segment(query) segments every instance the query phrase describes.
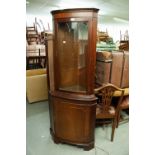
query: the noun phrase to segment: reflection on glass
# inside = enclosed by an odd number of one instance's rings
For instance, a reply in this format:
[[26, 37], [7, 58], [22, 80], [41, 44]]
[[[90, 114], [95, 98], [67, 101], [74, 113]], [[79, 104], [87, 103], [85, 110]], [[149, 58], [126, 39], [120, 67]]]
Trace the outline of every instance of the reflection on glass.
[[59, 73], [58, 72], [59, 78], [58, 82], [59, 80], [58, 88], [59, 90], [74, 91], [72, 92], [86, 91], [86, 62], [85, 60], [87, 51], [88, 37], [88, 26], [87, 22], [78, 22], [73, 21], [69, 22], [62, 22], [58, 23], [58, 32], [57, 43], [58, 41], [57, 47], [58, 63], [59, 63], [58, 67]]

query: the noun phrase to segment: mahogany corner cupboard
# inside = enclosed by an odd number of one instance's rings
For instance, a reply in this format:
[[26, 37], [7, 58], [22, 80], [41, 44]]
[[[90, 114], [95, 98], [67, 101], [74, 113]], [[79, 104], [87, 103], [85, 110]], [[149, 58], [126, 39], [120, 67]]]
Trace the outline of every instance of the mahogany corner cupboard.
[[50, 123], [50, 131], [52, 136], [55, 143], [64, 143], [76, 145], [80, 146], [87, 150], [94, 148], [94, 131], [95, 127], [96, 105], [96, 98], [94, 94], [94, 81], [95, 73], [96, 51], [96, 41], [97, 23], [98, 9], [92, 8], [78, 8], [74, 9], [70, 9], [50, 11], [53, 16], [54, 29], [53, 40], [53, 52], [50, 46], [50, 41], [48, 47], [49, 47], [48, 54], [48, 71], [49, 93], [49, 101]]

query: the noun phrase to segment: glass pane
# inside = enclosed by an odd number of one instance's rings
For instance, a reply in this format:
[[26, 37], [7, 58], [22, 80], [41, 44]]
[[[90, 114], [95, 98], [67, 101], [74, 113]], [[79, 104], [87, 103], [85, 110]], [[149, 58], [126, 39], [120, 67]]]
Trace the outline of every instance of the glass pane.
[[58, 75], [59, 81], [58, 88], [59, 90], [74, 91], [72, 92], [86, 91], [86, 56], [88, 40], [88, 23], [86, 22], [73, 22], [69, 21], [71, 22], [62, 22], [58, 23], [57, 48], [58, 63], [58, 68], [59, 72]]

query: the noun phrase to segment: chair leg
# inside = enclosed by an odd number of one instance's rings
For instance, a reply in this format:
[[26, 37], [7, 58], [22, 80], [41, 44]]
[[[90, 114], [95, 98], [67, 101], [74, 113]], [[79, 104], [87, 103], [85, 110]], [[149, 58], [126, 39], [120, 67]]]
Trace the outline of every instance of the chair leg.
[[117, 123], [116, 127], [117, 129], [119, 124], [120, 118], [120, 114], [121, 110], [119, 110], [117, 117]]
[[114, 138], [114, 134], [117, 122], [117, 118], [115, 118], [113, 119], [112, 128], [111, 140], [112, 142]]

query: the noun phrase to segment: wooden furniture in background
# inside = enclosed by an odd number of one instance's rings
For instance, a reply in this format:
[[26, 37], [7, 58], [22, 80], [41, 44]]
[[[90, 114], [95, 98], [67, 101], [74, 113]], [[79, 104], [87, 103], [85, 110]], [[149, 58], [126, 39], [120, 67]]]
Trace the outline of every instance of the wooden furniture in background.
[[40, 37], [38, 33], [37, 28], [34, 26], [36, 25], [30, 27], [26, 27], [26, 35], [27, 43], [30, 45], [34, 44], [38, 44], [40, 41]]
[[27, 56], [26, 59], [26, 70], [33, 69], [46, 68], [46, 56]]
[[31, 69], [46, 68], [46, 63], [47, 65], [46, 60], [46, 56], [45, 55], [41, 55], [40, 48], [38, 53], [36, 52], [32, 53], [34, 52], [31, 52], [29, 53], [33, 55], [27, 55], [26, 58], [26, 68], [27, 70]]
[[[114, 137], [114, 133], [117, 123], [117, 122], [119, 107], [122, 101], [124, 94], [124, 89], [121, 89], [115, 86], [116, 85], [108, 84], [107, 84], [98, 88], [94, 89], [96, 96], [97, 94], [99, 98], [100, 96], [100, 98], [99, 102], [100, 101], [97, 105], [96, 112], [96, 117], [97, 121], [99, 118], [99, 120], [108, 119], [112, 119], [112, 128], [111, 141], [113, 141]], [[119, 101], [118, 103], [115, 108], [112, 104], [112, 99], [114, 95], [115, 90], [116, 91], [119, 91], [121, 95], [119, 99]]]
[[120, 41], [119, 51], [120, 50], [129, 51], [129, 41], [128, 40], [126, 41]]
[[123, 35], [120, 30], [120, 43], [119, 50], [129, 51], [129, 38], [128, 31], [126, 31]]
[[27, 45], [26, 48], [26, 67], [27, 71], [29, 69], [46, 68], [46, 63], [47, 65], [46, 58], [45, 45], [38, 44], [36, 45]]
[[129, 109], [129, 95], [125, 96], [124, 96], [122, 101], [119, 107], [118, 115], [117, 120], [117, 126], [116, 127], [120, 126], [119, 125], [121, 115], [121, 111], [124, 110]]
[[[124, 119], [125, 118], [121, 119], [120, 120], [121, 116], [121, 111], [124, 110], [129, 110], [129, 88], [123, 88], [124, 92], [124, 95], [121, 103], [119, 107], [118, 115], [117, 120], [117, 126], [115, 127], [118, 127], [119, 123], [119, 122], [123, 122], [127, 120], [128, 122], [129, 118], [128, 117]], [[119, 99], [121, 95], [120, 91], [115, 91], [114, 94], [115, 99], [119, 100], [117, 99]]]
[[97, 40], [98, 42], [103, 41], [105, 42], [110, 38], [107, 31], [105, 32], [97, 31]]
[[[55, 143], [63, 143], [74, 144], [82, 147], [86, 150], [91, 150], [94, 146], [94, 132], [95, 126], [96, 104], [96, 98], [94, 94], [94, 85], [96, 53], [96, 43], [97, 21], [97, 15], [98, 9], [90, 8], [73, 9], [57, 10], [51, 12], [53, 16], [54, 26], [54, 49], [52, 52], [49, 42], [48, 47], [48, 63], [49, 93], [49, 101], [50, 123], [50, 128], [51, 134]], [[54, 66], [54, 77], [52, 74], [52, 63]]]
[[128, 88], [129, 86], [129, 52], [125, 51], [119, 52], [113, 51], [115, 52], [97, 52], [96, 67], [96, 83], [102, 84], [111, 83], [117, 86], [117, 87], [124, 88]]
[[41, 32], [40, 40], [41, 44], [46, 44], [46, 40], [49, 35], [52, 35], [52, 32], [50, 31], [45, 31], [47, 30]]

